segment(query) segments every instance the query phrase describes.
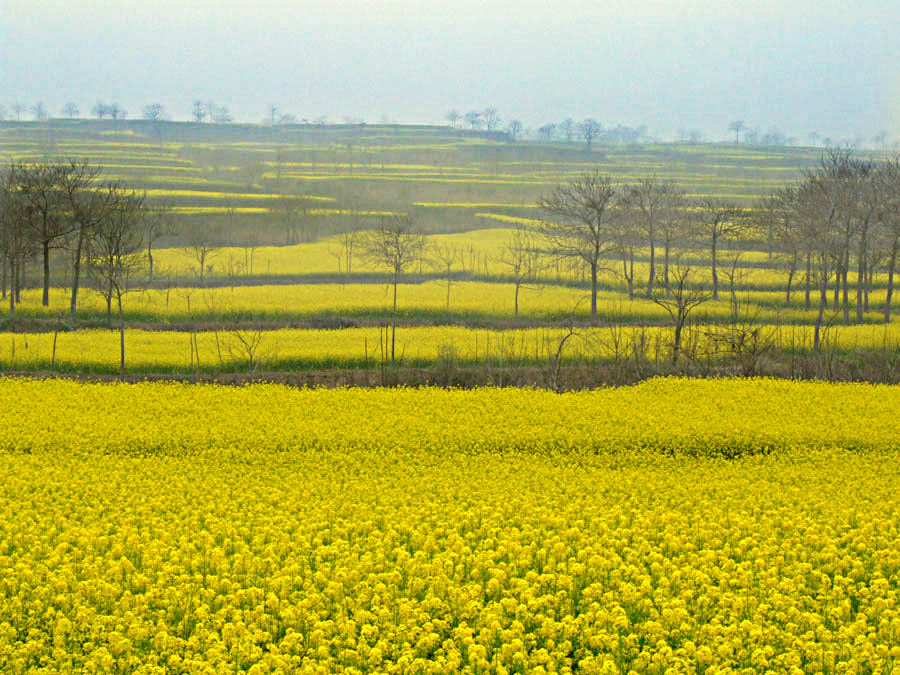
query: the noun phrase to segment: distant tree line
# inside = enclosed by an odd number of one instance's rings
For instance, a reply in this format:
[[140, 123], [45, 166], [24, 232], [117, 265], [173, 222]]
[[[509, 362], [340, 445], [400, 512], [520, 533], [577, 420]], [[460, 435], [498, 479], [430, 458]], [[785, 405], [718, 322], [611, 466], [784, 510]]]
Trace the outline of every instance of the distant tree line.
[[[548, 122], [536, 128], [527, 128], [518, 118], [504, 121], [495, 107], [490, 107], [462, 112], [452, 108], [444, 117], [454, 128], [476, 131], [505, 132], [513, 142], [525, 138], [546, 142], [584, 142], [588, 150], [595, 143], [605, 145], [634, 144], [651, 141], [646, 125], [629, 126], [620, 124], [605, 126], [592, 117], [577, 121], [569, 117], [559, 122]], [[734, 120], [726, 127], [729, 134], [734, 134], [734, 144], [778, 147], [798, 144], [797, 137], [786, 134], [774, 126], [766, 131], [750, 126], [742, 120]], [[812, 131], [806, 136], [809, 146], [827, 148], [840, 147], [856, 149], [866, 145], [887, 153], [889, 149], [900, 150], [900, 141], [890, 139], [887, 131], [881, 129], [868, 140], [860, 136], [848, 139], [837, 139]], [[196, 99], [192, 102], [190, 120], [198, 123], [227, 124], [235, 121], [229, 107], [210, 100]], [[31, 105], [15, 102], [8, 109], [0, 104], [0, 120], [13, 119], [21, 122], [25, 114], [34, 121], [46, 121], [51, 116], [47, 106], [40, 100]], [[303, 117], [282, 111], [277, 105], [270, 104], [261, 122], [268, 125], [300, 124], [321, 126], [329, 123], [327, 116]], [[128, 111], [118, 103], [99, 100], [90, 109], [90, 115], [98, 119], [122, 120], [128, 117]], [[152, 121], [161, 121], [170, 119], [162, 103], [149, 103], [141, 109], [140, 118]], [[696, 144], [705, 142], [706, 136], [701, 130], [682, 127], [678, 129], [675, 137], [678, 142]], [[80, 118], [81, 110], [75, 102], [67, 102], [60, 110], [60, 117], [71, 119]], [[344, 116], [343, 123], [347, 125], [364, 125], [365, 121], [360, 117]], [[380, 123], [388, 123], [386, 118]]]

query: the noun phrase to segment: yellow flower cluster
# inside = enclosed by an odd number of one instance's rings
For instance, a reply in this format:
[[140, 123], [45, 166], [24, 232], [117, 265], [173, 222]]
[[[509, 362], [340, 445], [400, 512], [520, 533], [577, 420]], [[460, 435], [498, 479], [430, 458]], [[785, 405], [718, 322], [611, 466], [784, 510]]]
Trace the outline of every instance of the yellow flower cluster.
[[[88, 385], [56, 381], [1, 381], [0, 393], [0, 671], [6, 673], [365, 673], [890, 673], [900, 661], [900, 468], [894, 424], [900, 389], [759, 381], [733, 382], [662, 380], [623, 390], [564, 395], [518, 390], [299, 391], [273, 386]], [[772, 452], [736, 460], [666, 455], [663, 451], [721, 452], [728, 449]]]

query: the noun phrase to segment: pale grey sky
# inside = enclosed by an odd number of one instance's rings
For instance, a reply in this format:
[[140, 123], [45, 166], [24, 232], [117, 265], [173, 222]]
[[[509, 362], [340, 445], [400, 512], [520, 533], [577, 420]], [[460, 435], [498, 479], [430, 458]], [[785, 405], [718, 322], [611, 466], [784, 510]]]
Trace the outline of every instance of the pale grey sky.
[[398, 122], [441, 122], [446, 112], [496, 106], [505, 120], [518, 118], [531, 127], [568, 117], [593, 116], [605, 125], [642, 123], [661, 136], [670, 137], [680, 128], [698, 128], [712, 138], [726, 138], [728, 122], [739, 118], [764, 132], [773, 126], [804, 141], [811, 130], [836, 139], [871, 138], [880, 128], [900, 137], [900, 4], [894, 0], [743, 0], [591, 0], [534, 1], [530, 0], [332, 0], [328, 3], [309, 0], [195, 0], [0, 0], [0, 105], [42, 100], [55, 115], [66, 101], [76, 101], [84, 115], [98, 99], [121, 104], [135, 117], [146, 103], [161, 102], [174, 119], [187, 119], [194, 98], [226, 104], [238, 120], [261, 121], [270, 103], [299, 117], [361, 117], [373, 122], [385, 117]]

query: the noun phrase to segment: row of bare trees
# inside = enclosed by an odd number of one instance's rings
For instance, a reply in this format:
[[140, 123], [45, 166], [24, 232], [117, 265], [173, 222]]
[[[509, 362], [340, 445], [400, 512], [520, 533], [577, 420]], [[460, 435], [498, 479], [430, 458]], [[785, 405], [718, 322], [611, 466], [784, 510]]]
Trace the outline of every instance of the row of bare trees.
[[42, 275], [42, 305], [50, 305], [51, 265], [63, 263], [70, 276], [69, 312], [75, 315], [80, 290], [85, 272], [106, 300], [108, 317], [115, 299], [120, 301], [130, 278], [152, 258], [152, 242], [163, 230], [165, 214], [151, 207], [144, 196], [117, 183], [100, 181], [100, 169], [85, 162], [13, 164], [0, 171], [0, 291], [8, 301], [11, 315], [20, 301], [25, 266], [30, 260], [39, 259]]
[[[708, 253], [712, 299], [718, 299], [723, 268], [733, 290], [737, 255], [732, 250], [753, 241], [767, 241], [771, 263], [786, 274], [785, 301], [789, 306], [796, 283], [805, 284], [805, 308], [812, 309], [817, 293], [820, 316], [830, 304], [835, 312], [841, 312], [844, 324], [863, 321], [878, 272], [886, 275], [887, 291], [882, 310], [885, 322], [889, 322], [900, 249], [900, 158], [886, 162], [860, 159], [845, 151], [831, 151], [796, 183], [777, 191], [753, 209], [742, 208], [733, 203], [714, 199], [690, 200], [674, 182], [649, 177], [627, 186], [615, 185], [610, 177], [597, 173], [583, 174], [539, 199], [544, 216], [537, 230], [544, 254], [579, 263], [589, 273], [591, 282], [591, 316], [596, 317], [597, 279], [601, 271], [617, 271], [627, 283], [630, 297], [634, 297], [636, 280], [634, 271], [635, 249], [645, 249], [650, 260], [645, 293], [651, 297], [658, 282], [670, 291], [669, 272], [674, 249], [705, 249]], [[609, 269], [609, 261], [620, 257], [621, 270]], [[721, 258], [725, 245], [732, 251], [725, 262]]]
[[890, 321], [900, 245], [900, 158], [888, 161], [875, 161], [857, 158], [845, 151], [831, 151], [815, 168], [808, 170], [800, 181], [779, 191], [767, 199], [759, 211], [787, 277], [786, 300], [790, 302], [793, 282], [801, 278], [804, 283], [804, 301], [807, 308], [818, 305], [820, 322], [829, 306], [841, 315], [844, 324], [863, 321], [865, 312], [871, 309], [870, 297], [875, 285], [876, 273], [886, 273], [887, 291], [882, 310], [885, 323]]
[[[723, 242], [748, 237], [754, 224], [746, 211], [729, 202], [712, 199], [690, 201], [681, 187], [672, 181], [649, 177], [630, 185], [616, 185], [610, 176], [596, 172], [582, 174], [540, 198], [539, 205], [544, 215], [536, 230], [543, 254], [579, 265], [589, 274], [591, 285], [591, 318], [597, 318], [598, 279], [602, 272], [617, 272], [627, 282], [629, 298], [635, 297], [635, 267], [636, 249], [647, 249], [649, 257], [649, 271], [646, 283], [646, 294], [652, 295], [656, 284], [661, 284], [668, 296], [671, 289], [670, 272], [675, 245], [701, 247], [709, 249], [713, 299], [719, 296], [719, 256]], [[621, 268], [612, 267], [610, 260], [620, 259]]]

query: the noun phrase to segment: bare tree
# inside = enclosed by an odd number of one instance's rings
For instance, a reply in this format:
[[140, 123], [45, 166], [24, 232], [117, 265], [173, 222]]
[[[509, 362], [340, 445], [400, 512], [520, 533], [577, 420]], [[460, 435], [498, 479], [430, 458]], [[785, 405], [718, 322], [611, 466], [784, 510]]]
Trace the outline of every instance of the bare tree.
[[273, 201], [271, 209], [276, 221], [280, 224], [284, 234], [284, 245], [293, 245], [305, 241], [311, 241], [315, 239], [317, 234], [311, 226], [311, 220], [307, 201], [302, 195], [290, 194], [283, 194]]
[[20, 269], [25, 260], [33, 254], [33, 242], [29, 236], [22, 217], [27, 211], [27, 205], [21, 196], [10, 169], [0, 169], [0, 255], [3, 265], [3, 290], [5, 295], [6, 290], [7, 269], [9, 276], [9, 313], [13, 316], [17, 304], [20, 300]]
[[341, 255], [345, 264], [345, 274], [349, 277], [352, 272], [352, 264], [355, 247], [361, 240], [361, 232], [366, 228], [367, 218], [363, 202], [358, 193], [350, 193], [341, 200], [347, 205], [347, 217], [346, 229], [337, 235], [337, 240]]
[[632, 210], [625, 205], [621, 210], [617, 211], [615, 215], [611, 220], [612, 230], [616, 251], [620, 258], [622, 265], [621, 275], [627, 285], [629, 301], [634, 299], [635, 261], [635, 246], [640, 243], [638, 229], [634, 227], [634, 223], [632, 219]]
[[222, 124], [226, 124], [233, 121], [233, 116], [227, 106], [210, 104], [209, 114], [211, 123]]
[[[655, 177], [643, 178], [636, 184], [627, 188], [624, 197], [624, 204], [633, 215], [637, 229], [649, 247], [649, 272], [647, 284], [647, 294], [652, 293], [653, 285], [657, 275], [656, 266], [656, 249], [661, 233], [666, 244], [666, 265], [672, 240], [666, 227], [677, 216], [679, 189], [674, 182], [659, 179]], [[667, 271], [663, 278], [668, 277]]]
[[484, 121], [481, 112], [477, 111], [468, 111], [464, 116], [465, 122], [472, 130], [479, 129], [484, 125]]
[[107, 111], [109, 115], [113, 120], [118, 120], [127, 118], [127, 111], [121, 106], [117, 103], [112, 103], [107, 107]]
[[[681, 350], [683, 329], [692, 311], [697, 307], [710, 299], [711, 295], [706, 291], [696, 287], [692, 283], [692, 273], [691, 268], [676, 261], [675, 265], [670, 270], [669, 294], [660, 293], [658, 289], [648, 295], [649, 299], [662, 308], [668, 313], [674, 324], [674, 333], [672, 347], [672, 363], [676, 364]], [[663, 286], [662, 279], [657, 284]]]
[[559, 128], [566, 142], [572, 142], [575, 133], [576, 127], [574, 120], [570, 118], [566, 118], [559, 124]]
[[142, 114], [143, 119], [155, 122], [161, 121], [165, 119], [166, 115], [164, 107], [158, 103], [146, 105], [143, 109]]
[[95, 229], [100, 222], [109, 215], [124, 190], [117, 184], [108, 184], [97, 189], [94, 184], [100, 172], [99, 167], [92, 167], [84, 164], [74, 173], [73, 180], [67, 180], [63, 185], [63, 198], [72, 223], [67, 241], [67, 245], [72, 254], [72, 284], [70, 298], [70, 314], [74, 316], [76, 312], [80, 286], [81, 266], [88, 245]]
[[711, 199], [705, 199], [700, 201], [695, 210], [695, 224], [698, 234], [709, 243], [711, 256], [712, 298], [718, 300], [718, 251], [722, 240], [736, 235], [745, 229], [746, 223], [743, 217], [743, 211], [732, 203]]
[[39, 101], [31, 106], [30, 111], [32, 115], [34, 120], [39, 121], [43, 121], [48, 119], [49, 115], [46, 107], [44, 103]]
[[512, 120], [508, 125], [507, 129], [510, 137], [514, 143], [521, 135], [523, 130], [523, 126], [521, 121], [517, 120]]
[[99, 100], [94, 104], [91, 110], [91, 114], [95, 116], [96, 118], [101, 120], [109, 114], [109, 106], [105, 103]]
[[78, 183], [79, 175], [90, 173], [89, 168], [85, 165], [58, 163], [39, 163], [30, 165], [16, 164], [10, 167], [10, 179], [23, 206], [20, 217], [28, 235], [41, 251], [43, 264], [43, 284], [42, 305], [49, 306], [50, 268], [50, 260], [51, 250], [57, 247], [74, 227], [66, 208], [64, 184], [71, 181]]
[[789, 186], [762, 200], [753, 211], [753, 221], [767, 240], [768, 253], [770, 261], [777, 252], [776, 260], [787, 275], [785, 305], [790, 307], [793, 282], [798, 273], [804, 246], [802, 230], [795, 221], [796, 190]]
[[71, 119], [79, 117], [80, 112], [78, 106], [72, 102], [68, 102], [63, 106], [62, 110], [62, 114], [67, 117]]
[[556, 187], [550, 194], [539, 199], [538, 204], [549, 219], [540, 223], [538, 231], [545, 243], [550, 254], [559, 259], [579, 259], [589, 266], [591, 276], [591, 319], [597, 319], [597, 302], [598, 276], [603, 258], [615, 248], [615, 235], [610, 218], [611, 208], [616, 201], [617, 191], [608, 175], [593, 172], [580, 174], [566, 185]]
[[509, 242], [503, 246], [495, 260], [508, 269], [512, 276], [515, 290], [514, 297], [514, 317], [519, 318], [519, 302], [520, 290], [528, 284], [536, 281], [542, 268], [540, 252], [534, 234], [522, 227], [517, 225]]
[[453, 273], [453, 269], [454, 265], [458, 264], [462, 258], [462, 252], [457, 247], [437, 245], [432, 247], [427, 254], [430, 264], [442, 274], [447, 289], [446, 298], [446, 311], [449, 315], [450, 307], [450, 296], [451, 286], [454, 280]]
[[201, 123], [205, 120], [208, 112], [205, 103], [201, 100], [194, 100], [192, 107], [192, 117], [194, 122]]
[[735, 133], [735, 144], [739, 144], [740, 133], [746, 129], [745, 122], [741, 120], [737, 120], [730, 123], [727, 129]]
[[88, 252], [88, 268], [107, 304], [107, 320], [110, 320], [112, 299], [116, 300], [119, 323], [120, 345], [120, 379], [124, 379], [125, 367], [125, 325], [123, 309], [123, 296], [133, 289], [129, 284], [130, 280], [141, 268], [144, 262], [142, 254], [143, 244], [143, 224], [144, 198], [133, 192], [119, 195], [114, 208], [97, 225], [92, 234]]
[[[843, 258], [842, 249], [843, 237], [840, 214], [834, 201], [827, 197], [831, 192], [823, 175], [819, 172], [809, 171], [795, 188], [793, 198], [794, 222], [800, 229], [806, 254], [806, 271], [808, 279], [815, 282], [816, 291], [819, 297], [817, 317], [815, 323], [813, 349], [818, 353], [825, 317], [825, 311], [828, 305], [828, 285], [832, 277], [840, 279], [839, 272]], [[810, 302], [807, 296], [807, 307]]]
[[496, 108], [492, 107], [487, 107], [482, 112], [482, 118], [487, 131], [495, 131], [500, 125], [501, 119]]
[[557, 129], [557, 125], [553, 123], [548, 123], [538, 128], [538, 136], [541, 140], [546, 141], [550, 141], [554, 138]]
[[266, 331], [261, 328], [244, 326], [237, 322], [224, 334], [222, 344], [231, 361], [244, 367], [250, 372], [254, 372], [263, 363], [269, 350], [263, 349]]
[[207, 269], [207, 264], [209, 260], [218, 254], [220, 247], [215, 233], [206, 227], [194, 227], [190, 233], [188, 239], [188, 252], [198, 265], [198, 278], [203, 282]]
[[247, 235], [241, 246], [244, 252], [244, 272], [249, 276], [253, 276], [254, 272], [254, 261], [255, 253], [260, 245], [259, 235], [255, 232], [251, 231]]
[[12, 110], [16, 117], [16, 121], [21, 121], [21, 115], [25, 112], [27, 108], [23, 103], [19, 102], [15, 102], [12, 106]]
[[450, 123], [452, 127], [456, 128], [458, 125], [461, 118], [461, 115], [457, 109], [451, 109], [447, 114], [445, 118]]
[[176, 221], [172, 202], [161, 200], [145, 205], [144, 224], [145, 228], [144, 237], [147, 249], [148, 273], [148, 279], [152, 284], [154, 277], [153, 243], [161, 237], [174, 234], [176, 230]]
[[592, 118], [587, 118], [578, 125], [578, 133], [585, 142], [587, 151], [590, 152], [592, 148], [592, 144], [602, 130], [602, 127], [599, 122]]
[[362, 246], [365, 256], [375, 264], [388, 269], [392, 275], [393, 297], [391, 320], [391, 345], [390, 354], [391, 362], [395, 361], [397, 299], [400, 276], [420, 258], [426, 240], [409, 216], [390, 216], [381, 218], [378, 227], [363, 234]]
[[338, 271], [349, 277], [352, 270], [352, 258], [355, 245], [360, 237], [360, 231], [356, 228], [340, 233], [334, 237], [334, 241], [329, 246], [329, 251], [336, 260], [338, 265]]
[[881, 172], [882, 189], [885, 197], [881, 200], [879, 218], [882, 226], [889, 251], [887, 267], [887, 291], [883, 313], [885, 323], [889, 323], [891, 318], [891, 309], [898, 258], [900, 254], [900, 156], [885, 165]]

